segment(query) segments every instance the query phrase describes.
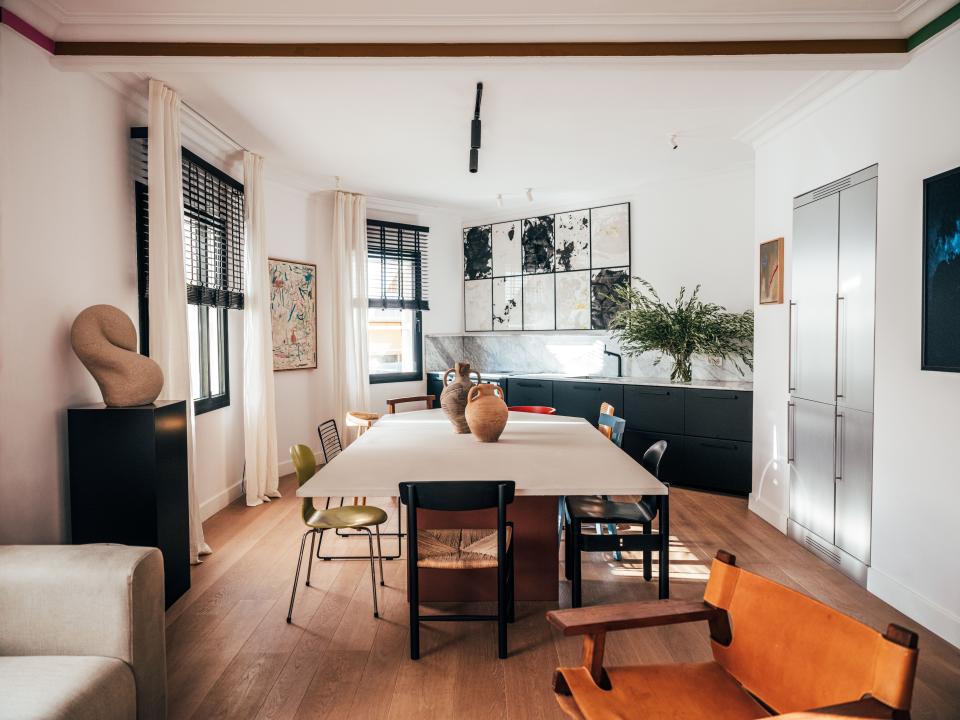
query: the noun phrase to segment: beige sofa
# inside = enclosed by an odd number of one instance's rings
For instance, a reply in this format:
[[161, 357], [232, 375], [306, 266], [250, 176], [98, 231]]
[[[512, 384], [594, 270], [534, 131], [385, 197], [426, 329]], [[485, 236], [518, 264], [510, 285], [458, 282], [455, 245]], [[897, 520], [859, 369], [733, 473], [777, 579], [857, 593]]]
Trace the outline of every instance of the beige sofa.
[[166, 717], [163, 559], [158, 549], [113, 545], [86, 545], [78, 546], [0, 546], [0, 720], [54, 719], [59, 720], [158, 720]]

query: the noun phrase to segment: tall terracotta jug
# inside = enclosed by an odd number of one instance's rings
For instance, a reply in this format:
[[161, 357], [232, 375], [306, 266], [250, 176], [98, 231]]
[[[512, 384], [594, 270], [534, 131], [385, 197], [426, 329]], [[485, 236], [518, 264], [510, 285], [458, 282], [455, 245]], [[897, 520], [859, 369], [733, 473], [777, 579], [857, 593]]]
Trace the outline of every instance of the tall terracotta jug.
[[465, 416], [470, 430], [477, 439], [482, 442], [496, 442], [505, 428], [508, 417], [508, 409], [505, 402], [502, 388], [495, 384], [482, 384], [470, 388]]
[[[455, 368], [449, 369], [445, 372], [443, 377], [444, 387], [440, 399], [441, 406], [457, 433], [466, 433], [470, 431], [464, 416], [464, 412], [467, 404], [467, 396], [469, 391], [475, 384], [471, 379], [471, 374], [476, 377], [476, 384], [481, 383], [481, 375], [476, 371], [471, 369], [469, 363], [456, 363]], [[451, 381], [451, 373], [454, 376]]]

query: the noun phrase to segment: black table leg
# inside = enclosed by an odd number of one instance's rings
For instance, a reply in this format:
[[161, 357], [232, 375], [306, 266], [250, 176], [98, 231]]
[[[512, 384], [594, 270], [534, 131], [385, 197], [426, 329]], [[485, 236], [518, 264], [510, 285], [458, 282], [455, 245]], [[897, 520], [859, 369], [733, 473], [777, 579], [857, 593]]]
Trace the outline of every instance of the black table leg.
[[660, 495], [659, 524], [660, 545], [659, 554], [659, 599], [669, 599], [669, 547], [670, 543], [669, 526], [669, 494]]

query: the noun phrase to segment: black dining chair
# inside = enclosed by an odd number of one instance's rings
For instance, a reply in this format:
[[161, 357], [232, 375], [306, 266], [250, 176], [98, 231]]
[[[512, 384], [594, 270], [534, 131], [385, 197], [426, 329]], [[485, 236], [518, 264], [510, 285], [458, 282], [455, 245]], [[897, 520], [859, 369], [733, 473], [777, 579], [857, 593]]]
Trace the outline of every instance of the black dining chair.
[[[514, 621], [515, 613], [513, 523], [506, 519], [507, 506], [514, 501], [515, 483], [511, 481], [435, 481], [400, 483], [399, 490], [401, 502], [407, 506], [407, 581], [410, 616], [410, 657], [415, 660], [420, 658], [419, 625], [425, 621], [496, 621], [498, 625], [498, 654], [500, 659], [507, 658], [507, 623]], [[419, 600], [419, 569], [461, 570], [497, 568], [497, 611], [496, 615], [460, 614], [421, 614]], [[443, 511], [471, 511], [497, 508], [497, 529], [418, 529], [417, 509]]]
[[[642, 551], [643, 576], [646, 581], [652, 579], [652, 552], [657, 550], [659, 557], [659, 598], [669, 598], [668, 561], [669, 530], [668, 525], [668, 495], [640, 497], [637, 502], [617, 502], [605, 496], [566, 496], [565, 501], [565, 576], [571, 583], [571, 606], [579, 608], [582, 604], [581, 552], [603, 552]], [[659, 440], [645, 451], [641, 463], [646, 470], [659, 479], [659, 469], [663, 456], [667, 449], [667, 441]], [[603, 534], [598, 531], [594, 534], [583, 534], [583, 525], [599, 527], [619, 524], [641, 525], [643, 534]], [[660, 514], [658, 533], [652, 535], [652, 522]]]

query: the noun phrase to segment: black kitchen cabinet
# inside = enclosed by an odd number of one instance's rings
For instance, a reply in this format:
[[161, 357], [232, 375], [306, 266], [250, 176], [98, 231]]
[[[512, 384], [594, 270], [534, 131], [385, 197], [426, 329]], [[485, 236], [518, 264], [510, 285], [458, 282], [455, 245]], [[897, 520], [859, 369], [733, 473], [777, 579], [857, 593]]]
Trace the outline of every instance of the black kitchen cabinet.
[[163, 554], [166, 607], [170, 606], [190, 588], [189, 551], [189, 520], [187, 478], [187, 429], [185, 401], [158, 401], [152, 405], [122, 408], [99, 405], [68, 409], [70, 519], [73, 544], [112, 543], [159, 548]]
[[527, 405], [554, 407], [554, 384], [551, 380], [509, 378], [507, 382], [508, 404], [515, 406], [529, 406]]
[[689, 388], [684, 390], [684, 434], [693, 436], [745, 441], [752, 442], [752, 393], [720, 390], [697, 389]]
[[667, 386], [624, 386], [623, 391], [623, 415], [629, 429], [649, 432], [668, 433], [680, 435], [684, 434], [684, 390]]
[[558, 414], [566, 416], [581, 417], [596, 425], [599, 417], [601, 404], [607, 402], [614, 406], [617, 414], [622, 416], [623, 392], [623, 385], [614, 383], [578, 382], [563, 381], [555, 383], [553, 392], [554, 404]]
[[686, 436], [684, 440], [682, 481], [677, 484], [708, 490], [746, 495], [752, 491], [752, 443], [727, 440]]

